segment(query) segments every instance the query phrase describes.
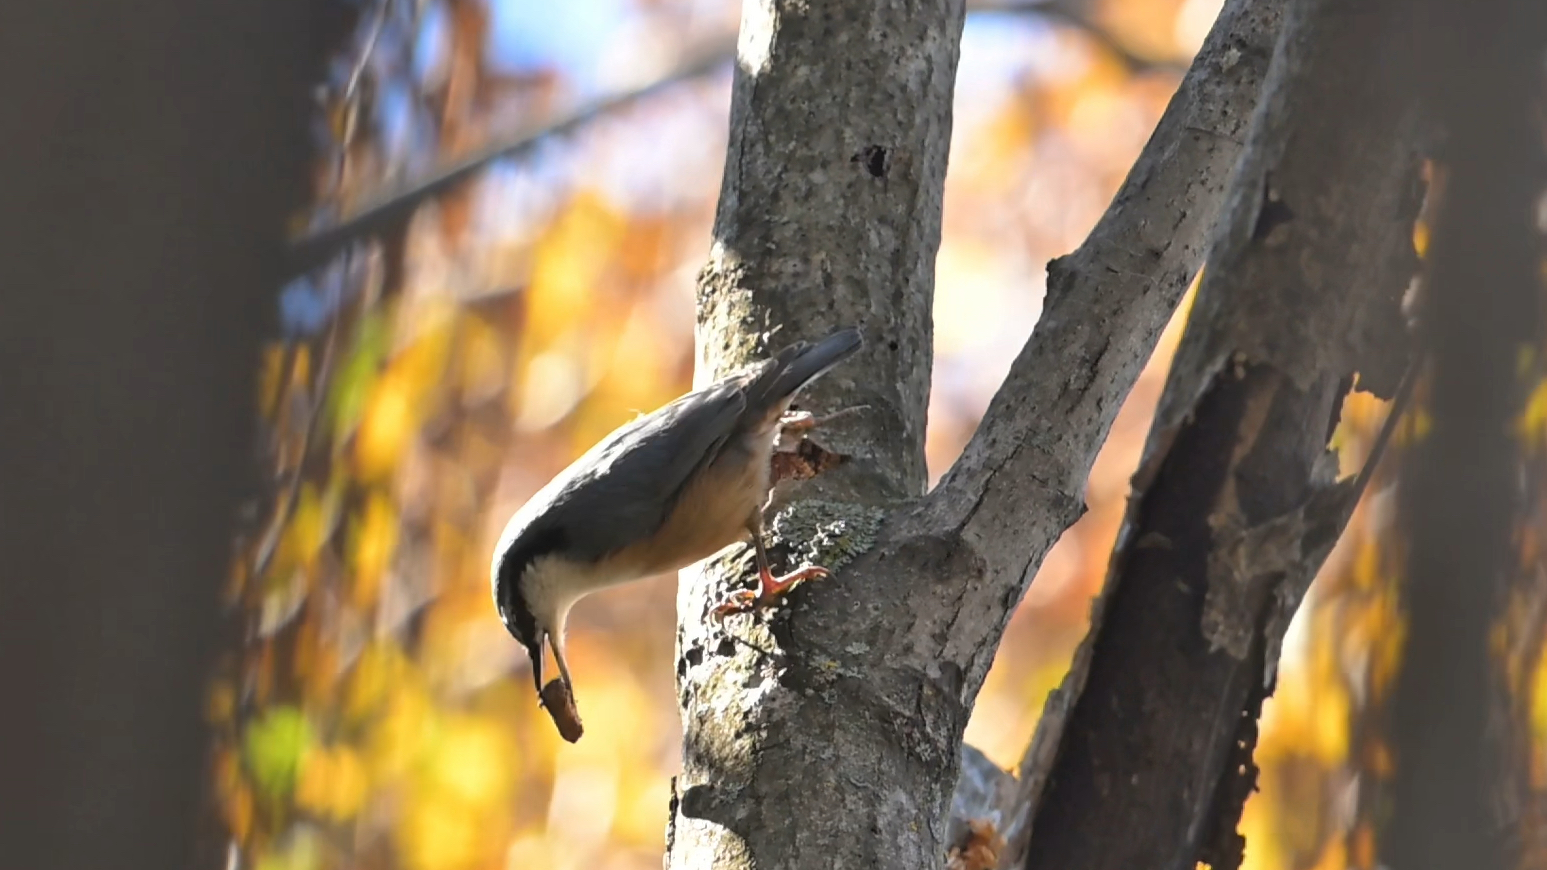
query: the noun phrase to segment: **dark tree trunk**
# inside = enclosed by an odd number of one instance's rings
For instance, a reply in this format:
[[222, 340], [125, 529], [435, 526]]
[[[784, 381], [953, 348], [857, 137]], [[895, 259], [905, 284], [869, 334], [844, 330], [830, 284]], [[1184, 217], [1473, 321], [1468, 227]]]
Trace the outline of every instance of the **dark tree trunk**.
[[0, 257], [7, 271], [0, 325], [0, 547], [6, 566], [0, 589], [0, 685], [6, 712], [0, 718], [0, 838], [8, 867], [173, 869], [192, 863], [207, 741], [200, 712], [238, 497], [250, 475], [255, 361], [280, 271], [285, 213], [302, 199], [306, 79], [316, 66], [307, 4], [296, 0], [148, 0], [135, 3], [24, 3], [7, 5], [0, 28], [0, 87], [6, 160]]
[[1534, 222], [1544, 179], [1540, 117], [1543, 51], [1547, 48], [1547, 6], [1533, 0], [1453, 4], [1431, 0], [1412, 9], [1421, 27], [1419, 46], [1425, 58], [1424, 94], [1447, 131], [1433, 241], [1419, 305], [1421, 331], [1432, 363], [1429, 407], [1433, 427], [1404, 467], [1402, 513], [1407, 546], [1403, 592], [1408, 637], [1390, 710], [1396, 763], [1389, 821], [1377, 839], [1383, 862], [1399, 870], [1460, 867], [1495, 868], [1514, 865], [1504, 858], [1496, 801], [1505, 735], [1487, 727], [1504, 679], [1490, 639], [1516, 557], [1513, 545], [1521, 475], [1512, 428], [1529, 385], [1517, 380], [1521, 346], [1541, 346], [1538, 273], [1541, 244]]

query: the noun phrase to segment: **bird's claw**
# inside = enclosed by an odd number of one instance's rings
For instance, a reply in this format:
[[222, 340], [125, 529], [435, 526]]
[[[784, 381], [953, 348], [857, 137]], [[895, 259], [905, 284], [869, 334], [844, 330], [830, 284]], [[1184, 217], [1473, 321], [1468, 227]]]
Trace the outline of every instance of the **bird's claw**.
[[793, 453], [818, 424], [818, 418], [806, 411], [788, 411], [779, 418], [779, 433], [776, 439], [775, 452]]
[[807, 430], [817, 427], [819, 420], [815, 415], [808, 411], [786, 411], [779, 419], [780, 428], [795, 430]]
[[807, 580], [824, 578], [831, 575], [827, 569], [817, 566], [810, 566], [778, 578], [768, 574], [760, 576], [760, 590], [755, 592], [751, 590], [739, 590], [730, 594], [726, 600], [713, 609], [710, 613], [717, 622], [733, 614], [753, 612], [770, 608], [778, 604], [794, 587]]
[[845, 416], [869, 409], [868, 404], [844, 408], [824, 416], [819, 417], [808, 411], [787, 411], [778, 419], [779, 434], [776, 440], [775, 451], [780, 452], [793, 452], [809, 434], [813, 430]]

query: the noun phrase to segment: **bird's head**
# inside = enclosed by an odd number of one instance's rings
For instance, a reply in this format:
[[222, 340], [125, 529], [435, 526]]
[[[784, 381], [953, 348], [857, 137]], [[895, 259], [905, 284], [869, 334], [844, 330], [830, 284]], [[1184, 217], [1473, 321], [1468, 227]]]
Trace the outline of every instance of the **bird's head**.
[[558, 627], [545, 624], [533, 595], [533, 585], [540, 568], [536, 563], [542, 558], [560, 551], [564, 545], [564, 537], [561, 531], [524, 529], [513, 533], [509, 530], [496, 549], [491, 571], [494, 601], [501, 620], [514, 639], [524, 647], [531, 661], [534, 682], [541, 693], [544, 653], [550, 634]]

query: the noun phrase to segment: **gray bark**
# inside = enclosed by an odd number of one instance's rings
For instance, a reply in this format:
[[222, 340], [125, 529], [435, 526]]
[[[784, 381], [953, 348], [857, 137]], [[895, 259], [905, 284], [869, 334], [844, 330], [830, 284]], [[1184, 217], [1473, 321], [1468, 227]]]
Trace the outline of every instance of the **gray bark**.
[[[1291, 5], [1252, 129], [1210, 248], [1209, 263], [1156, 415], [1108, 578], [1069, 677], [1050, 704], [1023, 772], [1033, 805], [1027, 868], [1236, 867], [1243, 853], [1235, 822], [1256, 778], [1251, 756], [1261, 702], [1272, 686], [1279, 643], [1302, 594], [1350, 517], [1362, 480], [1337, 482], [1335, 457], [1325, 448], [1352, 382], [1390, 396], [1407, 365], [1399, 300], [1417, 265], [1410, 237], [1420, 198], [1416, 113], [1402, 79], [1404, 54], [1393, 39], [1402, 13], [1401, 1], [1302, 0]], [[1093, 837], [1092, 832], [1121, 828], [1124, 837]]]
[[[818, 479], [810, 489], [839, 491], [845, 499], [873, 506], [919, 497], [926, 484], [923, 439], [930, 376], [932, 291], [963, 5], [912, 0], [856, 0], [810, 5], [779, 0], [745, 6], [732, 101], [730, 142], [710, 261], [701, 276], [699, 299], [700, 374], [717, 375], [774, 346], [850, 324], [862, 327], [868, 347], [818, 383], [806, 398], [817, 407], [866, 405], [866, 413], [851, 416], [827, 444], [855, 457], [841, 473]], [[780, 616], [773, 631], [735, 619], [718, 629], [706, 618], [714, 601], [725, 596], [725, 571], [685, 574], [679, 594], [679, 693], [686, 731], [683, 774], [675, 782], [667, 861], [670, 867], [923, 866], [939, 858], [938, 838], [928, 835], [950, 797], [955, 745], [948, 742], [901, 752], [891, 731], [909, 712], [885, 709], [886, 698], [861, 696], [861, 715], [826, 700], [841, 679], [827, 650], [790, 643]], [[961, 715], [953, 706], [936, 702], [934, 715]], [[915, 768], [905, 779], [891, 776], [901, 765]]]
[[829, 5], [748, 4], [733, 99], [731, 139], [712, 256], [700, 283], [700, 372], [710, 377], [791, 339], [857, 323], [870, 341], [866, 351], [819, 383], [807, 400], [820, 412], [858, 404], [871, 406], [818, 435], [824, 446], [851, 458], [839, 469], [778, 494], [770, 515], [778, 550], [837, 569], [833, 578], [806, 585], [785, 609], [765, 618], [738, 617], [717, 628], [705, 616], [743, 572], [745, 560], [723, 559], [684, 577], [679, 593], [679, 694], [685, 726], [684, 770], [675, 783], [667, 856], [670, 867], [934, 867], [941, 863], [963, 729], [1006, 622], [1048, 549], [1080, 512], [1084, 479], [1118, 409], [1200, 262], [1270, 56], [1278, 16], [1273, 4], [1230, 0], [1140, 159], [1087, 243], [1051, 266], [1045, 313], [956, 468], [925, 498], [922, 448], [930, 347], [929, 310], [961, 6], [847, 0]]
[[0, 721], [0, 841], [6, 867], [176, 869], [192, 865], [207, 784], [201, 776], [209, 749], [201, 717], [238, 499], [252, 482], [253, 369], [282, 262], [281, 233], [287, 212], [304, 199], [308, 79], [322, 57], [311, 37], [316, 3], [149, 0], [143, 3], [31, 4], [7, 7], [0, 33], [0, 89], [7, 170], [0, 206], [0, 260], [7, 268], [0, 336], [0, 546], [6, 557], [0, 588], [0, 677], [6, 711]]

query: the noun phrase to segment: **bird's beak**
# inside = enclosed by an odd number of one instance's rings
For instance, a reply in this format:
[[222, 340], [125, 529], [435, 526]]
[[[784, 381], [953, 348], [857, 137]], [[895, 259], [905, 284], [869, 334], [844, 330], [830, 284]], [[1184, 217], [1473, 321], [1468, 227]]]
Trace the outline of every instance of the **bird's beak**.
[[531, 663], [534, 682], [537, 691], [540, 697], [544, 683], [544, 662], [548, 636], [546, 632], [539, 632], [539, 637], [535, 642], [527, 647], [528, 652]]

